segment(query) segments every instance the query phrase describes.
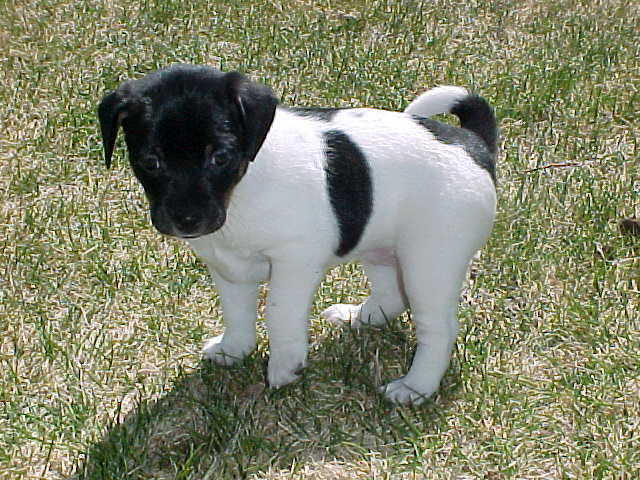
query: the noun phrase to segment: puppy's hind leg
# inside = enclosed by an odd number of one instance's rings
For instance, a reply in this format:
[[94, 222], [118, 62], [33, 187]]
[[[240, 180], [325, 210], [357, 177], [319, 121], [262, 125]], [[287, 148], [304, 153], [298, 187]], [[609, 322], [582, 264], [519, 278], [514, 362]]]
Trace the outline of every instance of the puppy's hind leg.
[[335, 323], [350, 322], [352, 327], [357, 328], [362, 325], [383, 326], [404, 312], [407, 307], [406, 297], [402, 287], [402, 283], [397, 265], [384, 265], [364, 264], [363, 268], [371, 284], [371, 294], [364, 303], [359, 305], [343, 304], [336, 304], [324, 310], [321, 315], [328, 321]]
[[457, 310], [460, 289], [471, 257], [480, 244], [477, 239], [445, 234], [446, 229], [434, 229], [427, 234], [408, 236], [398, 253], [402, 270], [404, 284], [411, 310], [412, 318], [416, 326], [417, 348], [411, 367], [407, 375], [386, 385], [384, 391], [387, 398], [396, 403], [418, 405], [438, 389], [440, 381], [449, 365], [451, 351], [456, 339], [458, 329]]

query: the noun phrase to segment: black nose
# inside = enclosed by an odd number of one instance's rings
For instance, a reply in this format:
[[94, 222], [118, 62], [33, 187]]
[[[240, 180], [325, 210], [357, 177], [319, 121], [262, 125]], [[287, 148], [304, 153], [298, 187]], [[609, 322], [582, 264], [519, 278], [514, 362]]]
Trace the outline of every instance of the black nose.
[[186, 215], [178, 218], [174, 219], [174, 223], [177, 229], [183, 234], [190, 234], [195, 232], [198, 228], [201, 222], [200, 216], [194, 215]]

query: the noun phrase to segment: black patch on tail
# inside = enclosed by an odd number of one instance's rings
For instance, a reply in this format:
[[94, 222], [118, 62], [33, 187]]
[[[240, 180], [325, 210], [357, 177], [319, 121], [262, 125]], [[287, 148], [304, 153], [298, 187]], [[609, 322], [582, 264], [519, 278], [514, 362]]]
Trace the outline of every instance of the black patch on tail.
[[469, 95], [456, 103], [450, 112], [459, 118], [462, 128], [472, 131], [481, 138], [482, 138], [491, 154], [495, 155], [497, 151], [497, 140], [498, 134], [496, 118], [492, 109], [486, 101], [481, 97], [477, 95]]
[[497, 149], [498, 132], [496, 119], [493, 110], [482, 97], [473, 94], [467, 96], [456, 103], [450, 111], [459, 118], [462, 128], [455, 127], [422, 117], [414, 116], [415, 120], [434, 135], [440, 141], [444, 143], [463, 147], [476, 163], [489, 173], [495, 185], [496, 182], [496, 169], [495, 160]]
[[329, 198], [339, 226], [340, 234], [340, 241], [335, 253], [339, 256], [344, 256], [357, 245], [371, 216], [373, 205], [373, 192], [369, 166], [363, 153], [358, 147], [344, 132], [337, 130], [332, 130], [324, 133], [327, 160], [325, 168]]

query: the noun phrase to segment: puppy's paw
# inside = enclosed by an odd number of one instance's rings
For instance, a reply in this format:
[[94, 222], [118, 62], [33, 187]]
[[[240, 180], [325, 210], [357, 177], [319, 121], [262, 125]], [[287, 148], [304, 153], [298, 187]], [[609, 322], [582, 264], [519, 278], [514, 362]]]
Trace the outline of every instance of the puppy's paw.
[[406, 405], [412, 405], [416, 406], [421, 404], [433, 394], [437, 389], [438, 385], [434, 387], [430, 387], [422, 385], [416, 385], [405, 377], [403, 377], [385, 385], [381, 389], [387, 399], [395, 404]]
[[350, 323], [352, 328], [359, 328], [363, 326], [372, 327], [385, 327], [389, 321], [382, 311], [378, 311], [371, 313], [366, 312], [365, 304], [354, 305], [348, 304], [336, 304], [322, 311], [322, 316], [330, 323], [337, 324]]
[[344, 304], [336, 304], [325, 309], [322, 313], [323, 318], [330, 323], [337, 324], [342, 324], [346, 322], [349, 322], [353, 328], [357, 328], [361, 325], [359, 317], [362, 306], [362, 304], [358, 305]]
[[231, 366], [245, 358], [253, 349], [253, 345], [239, 345], [224, 341], [224, 334], [208, 339], [203, 348], [202, 353], [204, 358], [211, 360], [220, 365], [225, 366]]
[[269, 362], [267, 375], [270, 388], [279, 388], [295, 381], [300, 378], [300, 374], [306, 365], [306, 361], [305, 354], [301, 354], [294, 352], [289, 352], [285, 354], [272, 354]]

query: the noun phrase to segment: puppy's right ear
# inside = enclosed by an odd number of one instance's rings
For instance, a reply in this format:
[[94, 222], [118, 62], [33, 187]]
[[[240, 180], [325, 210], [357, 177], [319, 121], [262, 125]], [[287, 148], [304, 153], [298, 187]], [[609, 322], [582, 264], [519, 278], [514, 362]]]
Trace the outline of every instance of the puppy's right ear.
[[112, 156], [118, 131], [123, 119], [128, 115], [128, 103], [119, 95], [116, 90], [104, 96], [98, 107], [98, 114], [104, 150], [105, 166], [110, 169]]

